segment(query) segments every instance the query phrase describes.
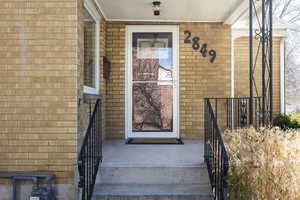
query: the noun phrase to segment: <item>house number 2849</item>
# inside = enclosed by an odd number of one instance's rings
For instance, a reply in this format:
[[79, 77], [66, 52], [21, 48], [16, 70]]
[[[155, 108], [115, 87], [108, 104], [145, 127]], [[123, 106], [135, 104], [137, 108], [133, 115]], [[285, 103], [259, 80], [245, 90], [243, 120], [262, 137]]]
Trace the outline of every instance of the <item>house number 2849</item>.
[[203, 57], [206, 57], [208, 53], [211, 58], [210, 59], [211, 64], [212, 62], [213, 64], [215, 60], [217, 55], [216, 51], [214, 50], [213, 49], [208, 51], [207, 47], [209, 46], [206, 43], [200, 44], [200, 38], [196, 36], [192, 38], [191, 37], [191, 32], [187, 30], [184, 33], [185, 36], [184, 43], [192, 43], [192, 48], [197, 51], [198, 49], [200, 53]]

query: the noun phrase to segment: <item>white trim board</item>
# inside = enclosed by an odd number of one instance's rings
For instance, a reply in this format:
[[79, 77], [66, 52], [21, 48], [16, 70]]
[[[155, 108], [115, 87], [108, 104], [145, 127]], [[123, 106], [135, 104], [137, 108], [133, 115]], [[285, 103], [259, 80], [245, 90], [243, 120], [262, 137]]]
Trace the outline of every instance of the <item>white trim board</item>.
[[[126, 25], [126, 38], [125, 42], [126, 50], [126, 56], [125, 85], [125, 135], [126, 139], [129, 138], [179, 138], [180, 133], [179, 111], [179, 25]], [[174, 73], [173, 92], [173, 132], [133, 132], [132, 129], [132, 93], [131, 86], [132, 88], [132, 68], [131, 64], [132, 62], [131, 58], [132, 46], [132, 32], [173, 32], [173, 58], [174, 68], [173, 75]]]
[[231, 97], [235, 97], [235, 56], [234, 52], [235, 48], [235, 38], [233, 37], [231, 37], [231, 83], [230, 81], [231, 85]]
[[283, 38], [280, 42], [280, 99], [281, 109], [280, 109], [282, 114], [284, 114], [286, 113], [285, 100], [285, 38]]

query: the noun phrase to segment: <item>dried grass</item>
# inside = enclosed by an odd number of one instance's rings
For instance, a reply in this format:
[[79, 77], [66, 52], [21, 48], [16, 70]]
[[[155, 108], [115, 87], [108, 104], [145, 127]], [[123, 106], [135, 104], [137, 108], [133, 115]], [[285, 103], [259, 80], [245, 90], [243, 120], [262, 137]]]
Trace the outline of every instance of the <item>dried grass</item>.
[[274, 128], [270, 129], [266, 128], [261, 128], [258, 132], [253, 128], [246, 129], [242, 129], [231, 132], [230, 131], [226, 131], [223, 136], [227, 150], [230, 156], [229, 183], [229, 187], [230, 199], [241, 200], [294, 200], [300, 198], [300, 130], [291, 130], [283, 131], [278, 128]]

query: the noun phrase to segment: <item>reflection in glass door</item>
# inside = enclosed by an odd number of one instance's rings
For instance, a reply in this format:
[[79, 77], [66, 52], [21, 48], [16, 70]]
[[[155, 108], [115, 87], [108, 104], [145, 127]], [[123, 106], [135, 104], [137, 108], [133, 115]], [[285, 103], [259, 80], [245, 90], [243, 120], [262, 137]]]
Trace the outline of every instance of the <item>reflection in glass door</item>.
[[177, 66], [174, 62], [174, 35], [173, 31], [158, 32], [149, 30], [142, 32], [130, 32], [130, 43], [131, 47], [128, 56], [130, 61], [128, 75], [129, 80], [128, 91], [130, 95], [128, 105], [130, 121], [128, 120], [129, 125], [128, 136], [131, 137], [173, 137], [177, 136], [176, 130], [175, 117], [177, 114], [177, 107], [175, 99], [177, 93], [176, 88], [176, 70]]

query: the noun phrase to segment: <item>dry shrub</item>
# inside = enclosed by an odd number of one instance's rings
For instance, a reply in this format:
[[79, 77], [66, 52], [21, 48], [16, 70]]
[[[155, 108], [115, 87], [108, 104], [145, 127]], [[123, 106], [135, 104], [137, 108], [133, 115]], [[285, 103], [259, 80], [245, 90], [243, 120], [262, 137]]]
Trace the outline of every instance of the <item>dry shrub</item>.
[[262, 128], [257, 131], [253, 128], [246, 129], [242, 129], [231, 132], [230, 131], [226, 131], [223, 136], [227, 150], [230, 156], [230, 166], [228, 178], [229, 180], [229, 187], [230, 199], [241, 200], [294, 200], [300, 198], [300, 130], [289, 130], [283, 131], [278, 128], [274, 128], [270, 129], [266, 128]]

